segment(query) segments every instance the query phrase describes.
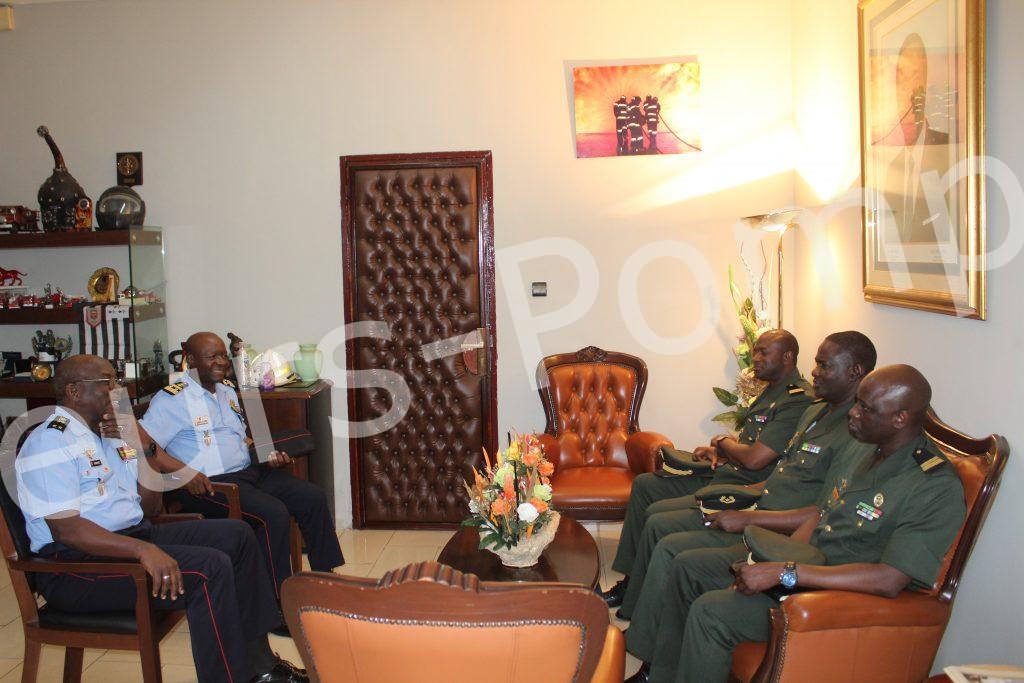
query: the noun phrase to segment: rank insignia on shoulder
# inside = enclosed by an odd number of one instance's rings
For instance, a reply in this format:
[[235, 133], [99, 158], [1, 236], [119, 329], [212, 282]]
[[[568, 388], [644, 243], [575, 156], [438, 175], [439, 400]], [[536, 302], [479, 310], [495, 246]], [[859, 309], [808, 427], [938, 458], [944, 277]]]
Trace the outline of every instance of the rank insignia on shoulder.
[[223, 379], [221, 383], [227, 386], [232, 388], [236, 388], [236, 387], [235, 383], [231, 380], [227, 378]]
[[241, 415], [241, 411], [239, 406], [233, 399], [229, 399], [229, 404], [232, 410], [237, 414]]
[[787, 385], [788, 395], [797, 395], [804, 394], [807, 392], [804, 388], [794, 384]]
[[917, 449], [914, 453], [914, 458], [923, 472], [930, 472], [944, 465], [946, 461], [941, 457], [925, 449]]
[[812, 400], [812, 404], [820, 404], [825, 402], [825, 398], [814, 398], [816, 399]]
[[179, 393], [186, 388], [187, 384], [183, 381], [179, 381], [164, 387], [162, 390], [167, 393], [171, 395], [175, 395]]
[[47, 426], [48, 428], [57, 430], [63, 432], [66, 428], [69, 422], [68, 418], [63, 416], [56, 416]]

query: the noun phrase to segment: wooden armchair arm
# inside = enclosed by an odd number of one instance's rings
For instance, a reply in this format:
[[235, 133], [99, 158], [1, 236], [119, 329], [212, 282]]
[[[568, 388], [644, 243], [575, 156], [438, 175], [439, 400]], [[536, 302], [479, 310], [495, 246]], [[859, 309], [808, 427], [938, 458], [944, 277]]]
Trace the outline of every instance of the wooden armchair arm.
[[949, 604], [939, 601], [936, 597], [911, 591], [903, 591], [894, 599], [854, 592], [829, 590], [798, 593], [781, 603], [780, 608], [784, 613], [790, 631], [801, 632], [853, 628], [864, 626], [885, 627], [909, 627], [944, 626], [949, 614]]
[[663, 446], [673, 447], [673, 442], [663, 435], [655, 432], [640, 431], [629, 436], [625, 443], [625, 448], [630, 467], [633, 472], [638, 474], [648, 472], [653, 472], [659, 465], [661, 460], [660, 451]]
[[10, 569], [19, 571], [39, 573], [68, 573], [72, 572], [83, 574], [126, 574], [133, 577], [137, 582], [141, 580], [147, 583], [149, 578], [147, 573], [140, 563], [118, 559], [92, 559], [88, 561], [67, 561], [38, 558], [31, 558], [24, 560], [9, 560]]
[[212, 482], [214, 493], [218, 493], [224, 496], [228, 505], [228, 518], [242, 520], [242, 511], [238, 486], [236, 484]]
[[162, 514], [147, 518], [152, 524], [162, 524], [186, 521], [196, 521], [204, 519], [203, 515], [199, 513], [160, 513]]

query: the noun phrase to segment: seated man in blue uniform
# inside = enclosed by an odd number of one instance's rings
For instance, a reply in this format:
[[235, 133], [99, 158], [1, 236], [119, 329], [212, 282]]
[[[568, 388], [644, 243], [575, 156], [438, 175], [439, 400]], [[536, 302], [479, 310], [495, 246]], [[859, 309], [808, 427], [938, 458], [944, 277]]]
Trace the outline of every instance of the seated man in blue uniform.
[[291, 460], [287, 454], [275, 450], [267, 463], [256, 463], [250, 457], [251, 438], [234, 385], [226, 377], [232, 365], [223, 341], [214, 333], [200, 332], [189, 337], [184, 346], [189, 373], [185, 378], [157, 393], [140, 422], [143, 444], [150, 438], [170, 455], [161, 457], [158, 467], [165, 472], [176, 471], [186, 465], [198, 473], [178, 495], [185, 511], [200, 513], [209, 518], [226, 517], [229, 508], [222, 496], [214, 495], [208, 481], [237, 484], [244, 517], [256, 532], [279, 600], [281, 583], [291, 574], [289, 547], [290, 517], [296, 518], [306, 544], [311, 570], [329, 572], [344, 563], [332, 515], [324, 492], [311, 482], [301, 480], [282, 470]]
[[[154, 608], [186, 611], [199, 682], [258, 681], [262, 683], [308, 681], [305, 672], [277, 658], [271, 651], [266, 634], [282, 621], [271, 583], [262, 563], [252, 529], [236, 520], [204, 520], [152, 525], [143, 516], [161, 511], [161, 493], [149, 490], [139, 483], [139, 451], [120, 438], [109, 438], [100, 425], [112, 412], [110, 392], [116, 386], [115, 373], [108, 361], [88, 354], [66, 359], [57, 366], [54, 383], [58, 404], [51, 416], [28, 436], [16, 459], [17, 497], [24, 514], [32, 551], [41, 556], [59, 559], [125, 558], [138, 560], [152, 578]], [[132, 611], [136, 600], [134, 580], [124, 575], [90, 576], [46, 573], [36, 576], [38, 591], [54, 607], [65, 612]]]

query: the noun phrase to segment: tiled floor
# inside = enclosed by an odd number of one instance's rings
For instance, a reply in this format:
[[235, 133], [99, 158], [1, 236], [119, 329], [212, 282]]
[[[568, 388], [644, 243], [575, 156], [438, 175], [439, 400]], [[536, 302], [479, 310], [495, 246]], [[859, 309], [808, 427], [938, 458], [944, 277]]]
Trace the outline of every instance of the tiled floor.
[[[410, 563], [435, 559], [453, 532], [449, 531], [407, 531], [348, 530], [338, 533], [347, 563], [338, 573], [368, 577], [380, 577], [388, 570]], [[5, 568], [0, 573], [0, 683], [12, 683], [20, 680], [22, 667], [23, 635], [18, 609], [7, 573]], [[83, 679], [87, 683], [135, 683], [141, 679], [141, 668], [138, 655], [129, 651], [86, 650]], [[164, 683], [184, 683], [197, 680], [191, 654], [188, 627], [183, 619], [180, 626], [160, 644]], [[597, 540], [602, 562], [601, 585], [607, 587], [622, 577], [610, 568], [621, 528], [621, 523], [586, 523], [586, 527]], [[39, 681], [43, 683], [60, 679], [63, 666], [63, 648], [44, 646]], [[281, 656], [297, 664], [301, 662], [292, 640], [271, 636], [271, 646]], [[633, 657], [627, 657], [627, 675], [634, 673], [639, 664]], [[627, 624], [610, 616], [614, 624], [623, 629]]]

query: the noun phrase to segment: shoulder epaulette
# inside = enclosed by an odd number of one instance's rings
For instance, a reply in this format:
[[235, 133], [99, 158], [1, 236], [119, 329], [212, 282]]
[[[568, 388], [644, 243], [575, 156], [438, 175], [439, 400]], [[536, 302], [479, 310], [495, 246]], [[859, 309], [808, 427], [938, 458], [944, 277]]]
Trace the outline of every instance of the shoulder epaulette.
[[794, 384], [788, 384], [787, 387], [789, 395], [798, 395], [806, 393], [806, 390], [798, 385]]
[[944, 465], [947, 461], [940, 456], [936, 455], [930, 451], [924, 448], [915, 450], [913, 457], [923, 472], [930, 472]]
[[69, 422], [68, 418], [61, 416], [57, 416], [46, 426], [51, 429], [55, 429], [61, 432], [65, 431], [66, 428]]
[[222, 380], [222, 384], [232, 388], [236, 388], [236, 386], [234, 382], [227, 378], [226, 378]]
[[167, 393], [171, 395], [175, 395], [179, 393], [186, 388], [187, 384], [183, 381], [179, 381], [164, 387], [162, 390]]

